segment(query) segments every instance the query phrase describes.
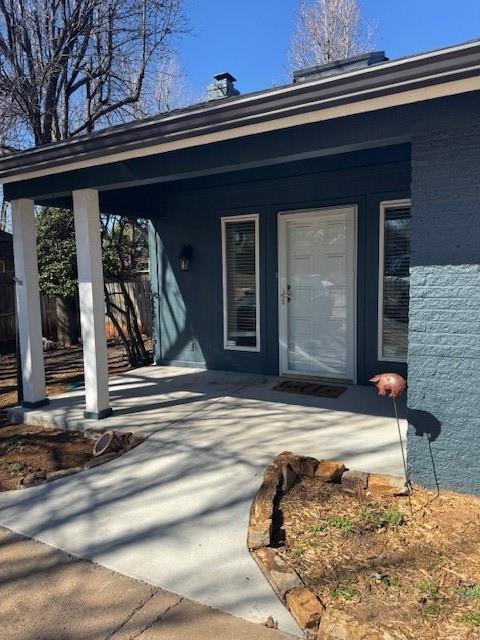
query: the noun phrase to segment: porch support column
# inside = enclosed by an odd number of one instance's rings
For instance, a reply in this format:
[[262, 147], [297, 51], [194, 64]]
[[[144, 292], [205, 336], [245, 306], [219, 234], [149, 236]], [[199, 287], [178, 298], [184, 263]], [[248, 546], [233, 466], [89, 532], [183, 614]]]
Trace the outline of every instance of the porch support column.
[[41, 315], [35, 221], [33, 200], [27, 199], [20, 199], [11, 201], [14, 256], [20, 349], [23, 384], [23, 400], [22, 405], [26, 408], [35, 408], [49, 403], [46, 397]]
[[91, 189], [73, 191], [73, 197], [78, 274], [81, 329], [83, 345], [86, 404], [85, 418], [103, 419], [113, 412], [109, 405], [107, 349], [105, 330], [105, 312], [104, 285], [101, 246], [98, 191]]

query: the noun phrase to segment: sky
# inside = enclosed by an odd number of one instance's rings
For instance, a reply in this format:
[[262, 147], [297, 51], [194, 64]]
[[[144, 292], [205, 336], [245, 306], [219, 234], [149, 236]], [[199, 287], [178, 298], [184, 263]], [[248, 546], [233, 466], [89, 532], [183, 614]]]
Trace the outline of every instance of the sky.
[[[184, 36], [177, 47], [181, 64], [186, 75], [193, 96], [198, 99], [215, 74], [229, 70], [237, 79], [237, 86], [242, 93], [263, 89], [289, 81], [286, 71], [288, 59], [288, 50], [296, 12], [299, 0], [184, 0], [186, 14], [190, 20], [192, 33]], [[366, 22], [376, 22], [375, 49], [384, 50], [390, 59], [458, 43], [480, 37], [480, 0], [361, 0], [362, 13]]]

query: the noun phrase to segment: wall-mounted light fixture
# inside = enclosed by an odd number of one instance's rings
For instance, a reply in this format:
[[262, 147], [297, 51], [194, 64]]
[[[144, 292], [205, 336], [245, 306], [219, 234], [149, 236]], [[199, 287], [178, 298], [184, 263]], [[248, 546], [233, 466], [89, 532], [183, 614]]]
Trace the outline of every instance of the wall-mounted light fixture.
[[189, 244], [184, 244], [178, 257], [180, 264], [180, 269], [183, 271], [188, 271], [189, 269], [190, 263], [192, 259], [193, 251], [193, 247]]

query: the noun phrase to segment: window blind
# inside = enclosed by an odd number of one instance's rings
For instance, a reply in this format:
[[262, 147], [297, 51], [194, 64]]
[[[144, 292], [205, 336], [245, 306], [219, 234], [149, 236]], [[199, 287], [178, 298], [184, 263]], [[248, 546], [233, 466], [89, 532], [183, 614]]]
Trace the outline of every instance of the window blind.
[[407, 357], [408, 335], [410, 244], [411, 226], [411, 217], [410, 206], [394, 207], [388, 207], [384, 208], [383, 228], [383, 281], [382, 320], [383, 324], [382, 339], [382, 358], [387, 359], [406, 361]]
[[257, 290], [258, 286], [257, 261], [257, 217], [245, 218], [224, 220], [223, 248], [224, 252], [224, 284], [226, 300], [224, 305], [226, 317], [225, 322], [225, 347], [232, 348], [257, 349], [258, 345], [257, 326]]

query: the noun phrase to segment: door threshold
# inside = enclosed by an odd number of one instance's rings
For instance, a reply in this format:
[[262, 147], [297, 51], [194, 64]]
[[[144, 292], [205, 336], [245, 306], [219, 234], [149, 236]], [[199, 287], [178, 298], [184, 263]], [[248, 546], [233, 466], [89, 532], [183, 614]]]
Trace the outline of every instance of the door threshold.
[[284, 373], [279, 375], [280, 378], [287, 379], [316, 383], [340, 384], [347, 385], [353, 385], [354, 383], [352, 379], [347, 379], [330, 377], [311, 375], [313, 374], [291, 373]]

